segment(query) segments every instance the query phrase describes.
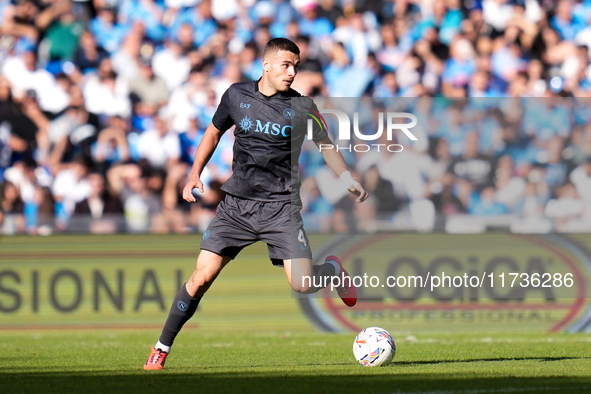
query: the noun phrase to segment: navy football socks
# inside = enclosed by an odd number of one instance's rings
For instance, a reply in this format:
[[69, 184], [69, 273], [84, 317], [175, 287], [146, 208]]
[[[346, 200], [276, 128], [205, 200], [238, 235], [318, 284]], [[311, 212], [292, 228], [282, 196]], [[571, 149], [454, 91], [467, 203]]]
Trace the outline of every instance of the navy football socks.
[[202, 297], [191, 297], [186, 290], [186, 282], [179, 290], [173, 302], [166, 322], [159, 340], [159, 344], [165, 345], [168, 349], [160, 349], [169, 352], [175, 338], [178, 334], [183, 326], [194, 314]]
[[[314, 274], [320, 281], [314, 283], [331, 284], [331, 277], [336, 276], [336, 270], [334, 265], [330, 263], [323, 263], [325, 264], [317, 265], [313, 266]], [[327, 286], [323, 286], [319, 288], [323, 288]]]

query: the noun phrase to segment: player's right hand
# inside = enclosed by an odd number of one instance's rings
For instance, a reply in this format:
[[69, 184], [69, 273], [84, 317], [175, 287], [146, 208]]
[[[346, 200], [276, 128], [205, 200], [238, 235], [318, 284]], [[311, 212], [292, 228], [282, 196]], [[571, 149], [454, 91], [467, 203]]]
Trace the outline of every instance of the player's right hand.
[[183, 190], [183, 199], [188, 202], [193, 203], [197, 201], [194, 195], [193, 194], [193, 189], [196, 188], [202, 193], [204, 193], [204, 188], [203, 184], [200, 180], [199, 178], [189, 178]]

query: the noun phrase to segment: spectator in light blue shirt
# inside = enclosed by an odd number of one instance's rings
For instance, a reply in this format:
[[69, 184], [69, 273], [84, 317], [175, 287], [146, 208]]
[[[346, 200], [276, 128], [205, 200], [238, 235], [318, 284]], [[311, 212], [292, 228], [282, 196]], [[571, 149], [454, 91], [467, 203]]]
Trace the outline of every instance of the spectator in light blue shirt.
[[[505, 94], [491, 86], [491, 76], [488, 72], [481, 70], [475, 72], [472, 76], [469, 87], [469, 96], [475, 98], [493, 98], [506, 96]], [[485, 107], [494, 107], [499, 105], [498, 100], [493, 100], [483, 99], [481, 100], [470, 100], [473, 106], [482, 108]]]
[[157, 3], [153, 0], [123, 0], [123, 1], [119, 10], [119, 20], [127, 24], [134, 21], [139, 21], [144, 25], [147, 37], [157, 42], [161, 42], [164, 37], [165, 29], [162, 24], [162, 20], [165, 9], [162, 4]]
[[525, 111], [523, 119], [523, 130], [530, 138], [533, 137], [538, 142], [544, 143], [556, 136], [565, 138], [569, 135], [571, 127], [571, 119], [568, 110], [560, 105], [555, 105], [551, 100], [537, 101], [528, 100], [525, 104]]
[[380, 78], [376, 81], [376, 85], [374, 89], [373, 97], [385, 98], [390, 97], [396, 97], [398, 88], [397, 89], [397, 85], [395, 73], [391, 72], [387, 72]]
[[211, 4], [207, 1], [203, 1], [193, 8], [188, 8], [178, 13], [172, 24], [168, 30], [168, 37], [172, 38], [177, 36], [178, 31], [183, 24], [189, 24], [193, 27], [195, 36], [194, 39], [196, 45], [200, 46], [206, 42], [209, 38], [215, 34], [217, 30], [217, 26], [216, 22], [213, 18], [211, 11]]
[[240, 59], [241, 71], [244, 76], [253, 81], [257, 80], [261, 77], [263, 73], [262, 60], [259, 55], [257, 46], [255, 42], [251, 41], [246, 44], [244, 48], [240, 54]]
[[465, 39], [461, 39], [454, 42], [451, 47], [451, 58], [446, 61], [443, 73], [442, 74], [442, 81], [447, 87], [443, 86], [446, 90], [448, 86], [463, 86], [468, 84], [473, 74], [476, 70], [475, 55], [474, 49], [469, 41]]
[[469, 130], [466, 125], [462, 122], [463, 117], [462, 110], [456, 106], [449, 106], [444, 112], [438, 114], [435, 134], [437, 137], [444, 138], [449, 142], [449, 147], [451, 155], [455, 157], [460, 156], [464, 150], [464, 143], [465, 137]]
[[350, 60], [342, 43], [338, 42], [332, 45], [331, 56], [332, 60], [330, 64], [324, 71], [324, 75], [329, 94], [339, 97], [360, 97], [367, 89], [374, 76], [373, 71], [367, 67], [357, 67], [350, 65]]
[[129, 29], [129, 25], [116, 23], [116, 11], [115, 7], [105, 6], [97, 10], [99, 14], [89, 23], [89, 29], [94, 35], [98, 44], [112, 55], [120, 46], [126, 34]]
[[273, 34], [274, 37], [285, 36], [285, 31], [286, 27], [291, 21], [296, 19], [298, 15], [292, 6], [287, 1], [279, 0], [272, 1], [257, 1], [255, 5], [250, 9], [249, 14], [250, 19], [258, 26], [270, 26], [271, 33], [279, 33], [279, 35]]
[[507, 214], [508, 210], [506, 206], [499, 202], [495, 201], [495, 189], [492, 187], [485, 187], [481, 192], [478, 198], [472, 201], [469, 207], [468, 212], [473, 215], [486, 216], [490, 216]]
[[491, 68], [494, 75], [506, 81], [512, 80], [519, 71], [525, 71], [527, 68], [527, 62], [523, 59], [520, 48], [517, 44], [514, 43], [510, 45], [502, 47], [493, 52], [491, 56]]
[[461, 10], [458, 8], [448, 8], [443, 0], [435, 0], [433, 3], [433, 15], [429, 18], [419, 23], [417, 27], [417, 32], [420, 37], [425, 30], [436, 26], [439, 30], [439, 38], [442, 43], [449, 45], [452, 41], [455, 35], [461, 30], [462, 16]]
[[579, 20], [578, 16], [573, 15], [571, 0], [561, 0], [556, 7], [555, 14], [551, 20], [551, 24], [559, 33], [562, 39], [566, 40], [573, 41], [578, 32], [585, 28], [587, 24], [583, 18], [583, 20]]
[[301, 34], [310, 36], [315, 39], [319, 39], [330, 35], [333, 31], [334, 27], [330, 21], [323, 17], [319, 17], [317, 11], [317, 5], [313, 3], [310, 3], [301, 8], [300, 11], [302, 15], [298, 22]]

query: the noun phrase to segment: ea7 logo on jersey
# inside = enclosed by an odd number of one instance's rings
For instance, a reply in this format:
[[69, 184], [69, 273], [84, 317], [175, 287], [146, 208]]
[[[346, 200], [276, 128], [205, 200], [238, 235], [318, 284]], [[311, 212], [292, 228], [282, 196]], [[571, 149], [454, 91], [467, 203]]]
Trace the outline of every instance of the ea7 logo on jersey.
[[248, 108], [246, 109], [250, 108], [250, 104], [246, 103], [240, 103], [240, 108]]

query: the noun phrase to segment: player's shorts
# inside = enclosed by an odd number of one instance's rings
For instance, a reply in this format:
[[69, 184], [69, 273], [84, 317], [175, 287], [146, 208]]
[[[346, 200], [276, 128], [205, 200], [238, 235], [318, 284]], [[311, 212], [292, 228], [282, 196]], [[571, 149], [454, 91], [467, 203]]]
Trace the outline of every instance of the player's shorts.
[[311, 248], [303, 226], [303, 222], [300, 212], [301, 208], [293, 205], [288, 201], [267, 202], [245, 199], [227, 194], [224, 200], [218, 205], [215, 216], [204, 233], [200, 249], [210, 251], [222, 256], [228, 256], [234, 259], [243, 248], [259, 241], [266, 242], [268, 249], [269, 257], [274, 265], [282, 267], [284, 259], [312, 258]]

